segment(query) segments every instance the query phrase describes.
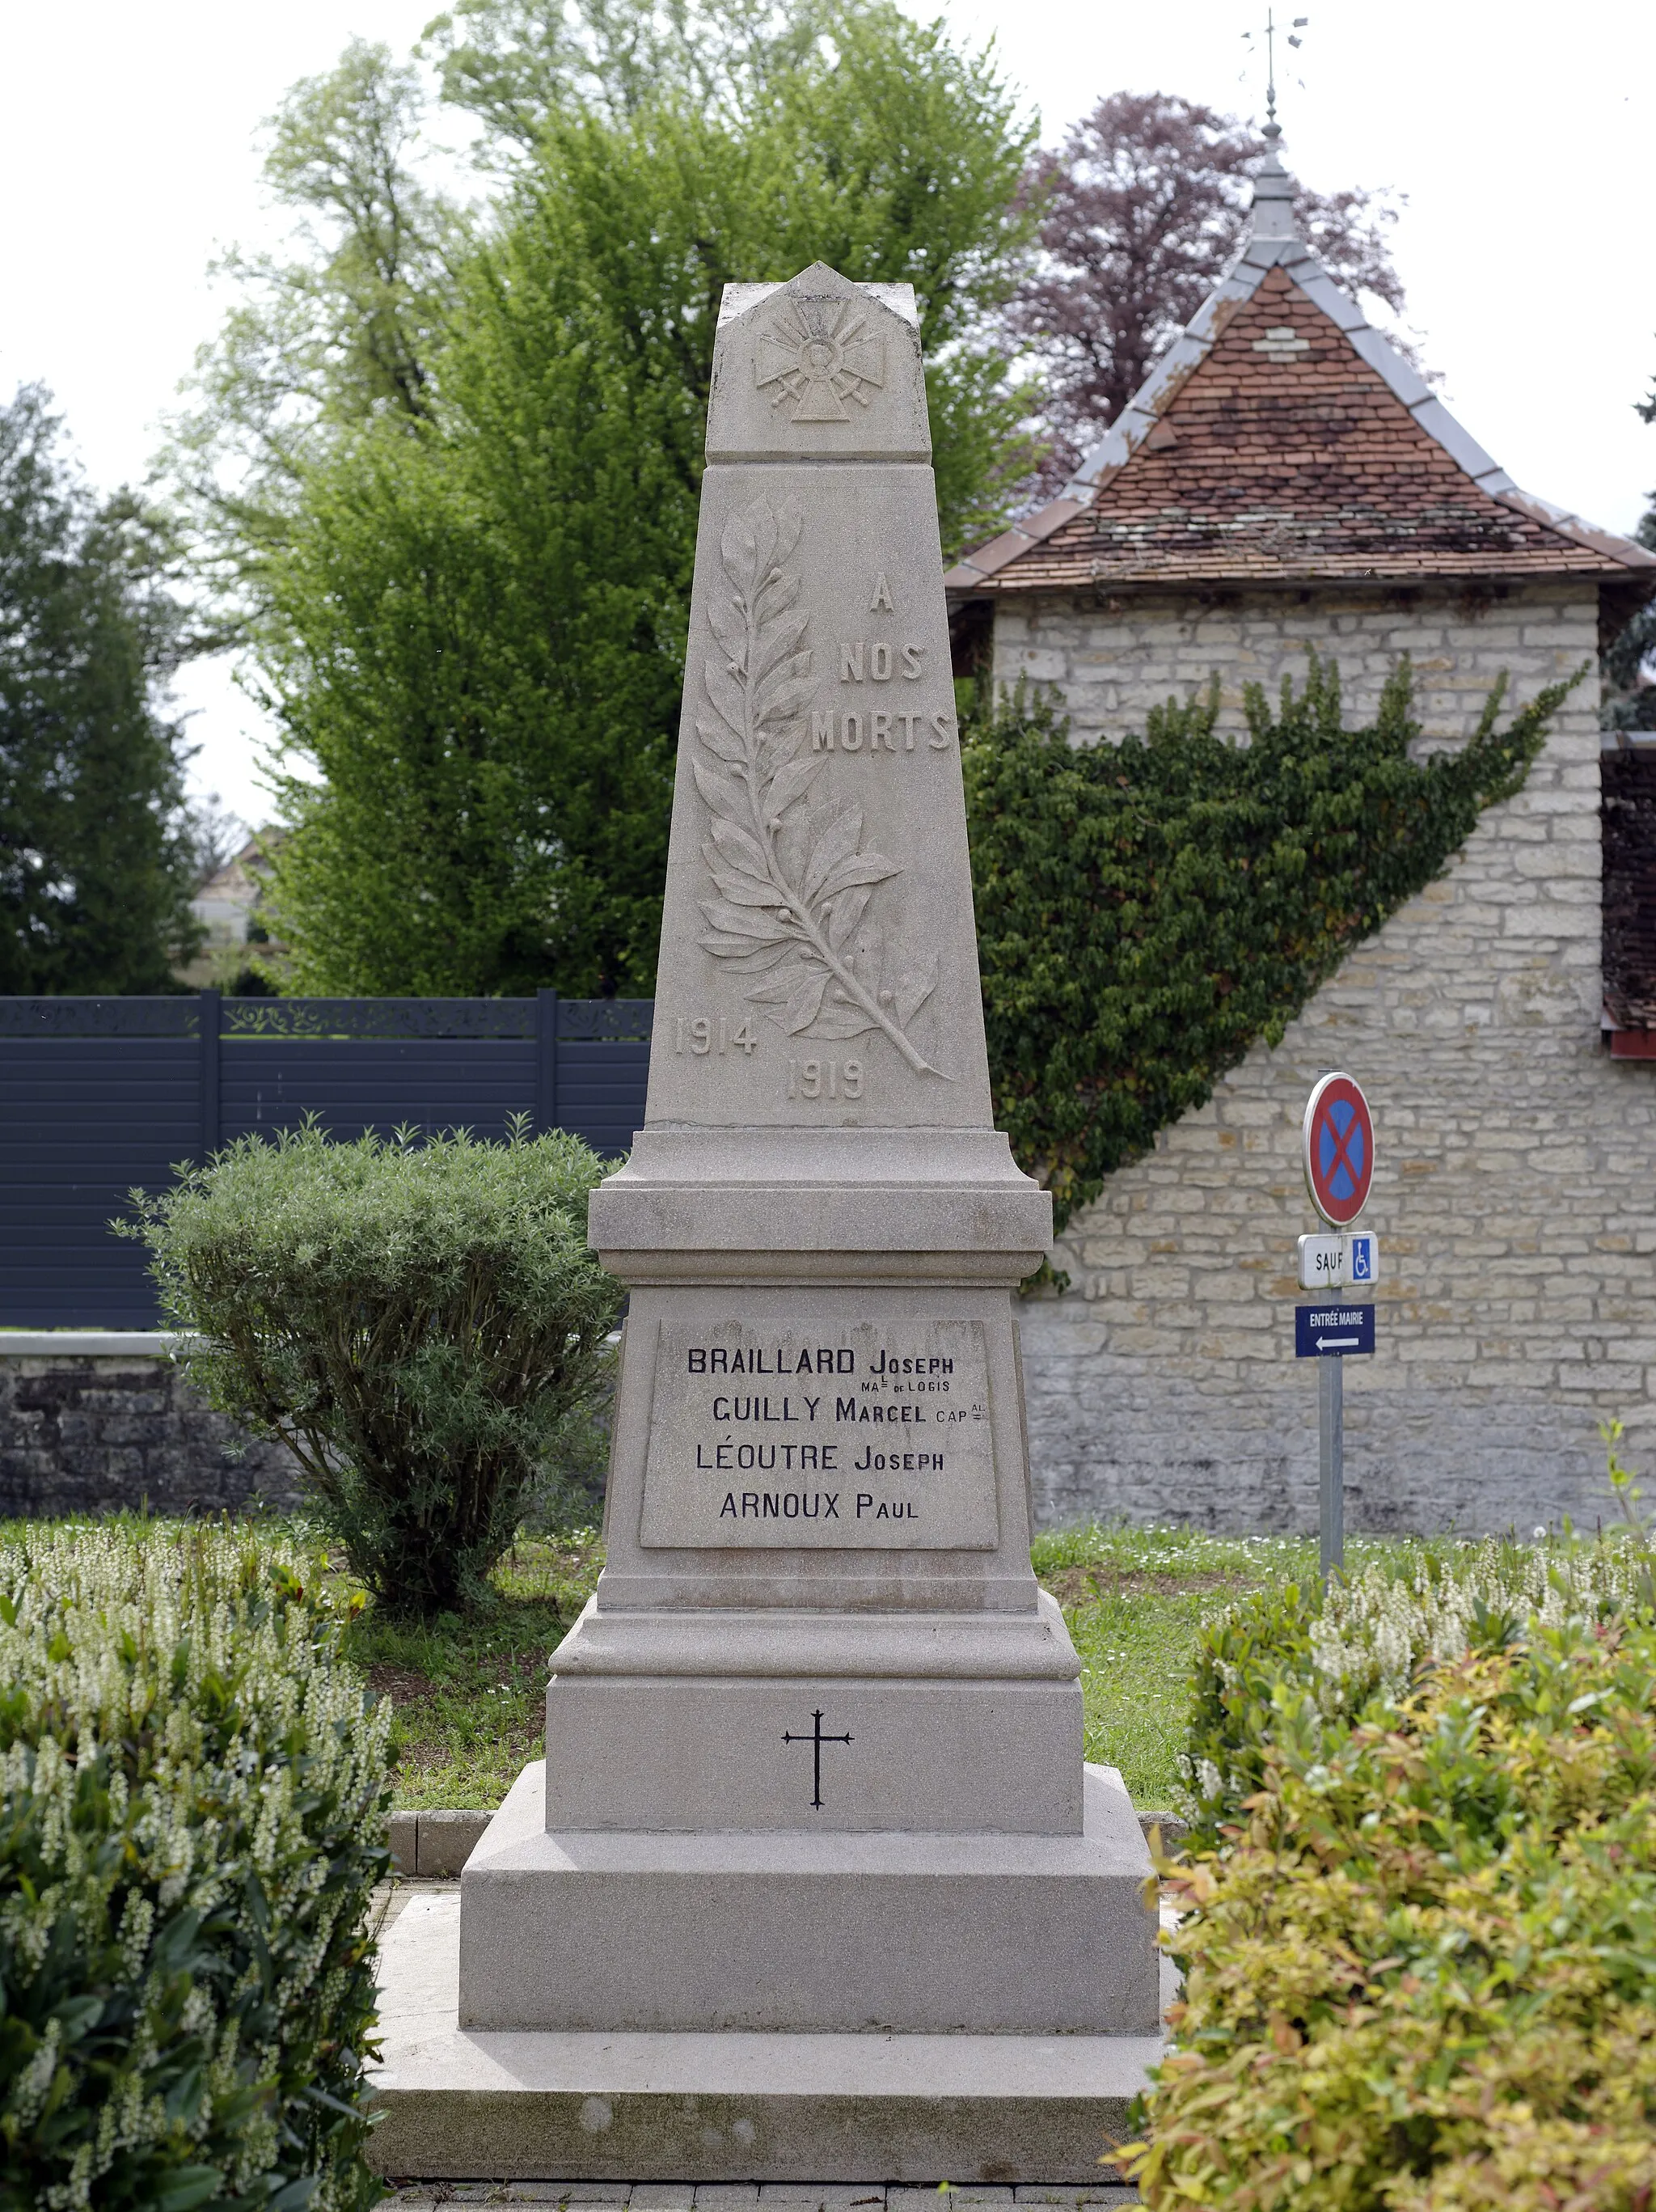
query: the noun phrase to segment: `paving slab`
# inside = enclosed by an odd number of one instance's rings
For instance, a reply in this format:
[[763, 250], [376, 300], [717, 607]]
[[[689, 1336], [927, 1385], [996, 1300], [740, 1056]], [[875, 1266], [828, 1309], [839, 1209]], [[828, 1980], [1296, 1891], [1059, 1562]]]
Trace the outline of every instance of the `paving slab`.
[[956, 2184], [943, 2191], [939, 2188], [894, 2187], [888, 2191], [888, 2212], [950, 2212], [951, 2206], [1012, 2206], [1015, 2193], [1011, 2185]]
[[887, 2193], [883, 2188], [867, 2184], [766, 2184], [762, 2185], [760, 2197], [761, 2212], [883, 2212]]
[[1015, 2199], [1012, 2186], [1001, 2185], [974, 2185], [961, 2183], [952, 2185], [945, 2191], [937, 2188], [895, 2187], [888, 2191], [888, 2212], [949, 2212], [952, 2207], [1011, 2207]]
[[697, 2184], [690, 2182], [476, 2181], [454, 2180], [393, 2183], [388, 2202], [400, 2212], [441, 2212], [442, 2207], [458, 2204], [554, 2205], [564, 2212], [612, 2212], [619, 2205], [632, 2212], [737, 2212], [757, 2203], [761, 2212], [947, 2212], [951, 2204], [1012, 2203], [1059, 2208], [1059, 2212], [1099, 2212], [1141, 2202], [1136, 2189], [1107, 2185], [1020, 2185], [1011, 2188], [955, 2189], [947, 2185], [913, 2186], [867, 2183]]
[[1068, 2208], [1070, 2212], [1092, 2212], [1092, 2209], [1136, 2204], [1142, 2201], [1137, 2188], [1118, 2185], [1103, 2184], [1068, 2186], [1048, 2185], [1020, 2185], [1015, 2191], [1016, 2203]]

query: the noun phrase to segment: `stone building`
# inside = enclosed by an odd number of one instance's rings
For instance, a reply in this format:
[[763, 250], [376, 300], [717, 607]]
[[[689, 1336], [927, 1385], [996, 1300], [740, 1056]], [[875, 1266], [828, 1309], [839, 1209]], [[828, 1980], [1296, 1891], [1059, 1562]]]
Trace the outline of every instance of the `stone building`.
[[[1299, 1167], [1299, 1121], [1311, 1082], [1333, 1066], [1357, 1076], [1375, 1109], [1379, 1170], [1366, 1223], [1381, 1237], [1378, 1356], [1350, 1363], [1346, 1380], [1348, 1516], [1360, 1528], [1504, 1529], [1605, 1510], [1601, 1419], [1626, 1422], [1624, 1456], [1656, 1476], [1656, 978], [1619, 978], [1605, 1011], [1597, 651], [1656, 587], [1656, 556], [1519, 489], [1331, 280], [1292, 228], [1292, 183], [1273, 153], [1256, 188], [1253, 234], [1239, 259], [1058, 500], [960, 563], [948, 576], [958, 652], [1009, 686], [1022, 676], [1057, 688], [1083, 744], [1142, 730], [1149, 707], [1221, 679], [1222, 729], [1241, 732], [1243, 686], [1302, 674], [1307, 646], [1338, 661], [1350, 722], [1370, 720], [1387, 673], [1410, 655], [1425, 746], [1463, 742], [1503, 671], [1514, 702], [1586, 665], [1521, 793], [1487, 812], [1447, 872], [1355, 951], [1272, 1050], [1262, 1044], [1070, 1224], [1059, 1257], [1073, 1288], [1025, 1308], [1024, 1353], [1038, 1507], [1048, 1525], [1098, 1514], [1266, 1529], [1315, 1525], [1315, 1377], [1293, 1357], [1294, 1238], [1315, 1226]], [[1656, 938], [1625, 910], [1656, 878], [1639, 845], [1656, 830], [1656, 787], [1645, 775], [1621, 811], [1619, 958]]]
[[191, 913], [204, 932], [202, 945], [193, 958], [177, 971], [178, 980], [190, 988], [215, 987], [241, 995], [260, 995], [273, 988], [288, 963], [285, 948], [271, 937], [265, 901], [271, 856], [288, 835], [282, 828], [266, 828], [246, 840], [240, 848], [201, 884], [191, 903]]

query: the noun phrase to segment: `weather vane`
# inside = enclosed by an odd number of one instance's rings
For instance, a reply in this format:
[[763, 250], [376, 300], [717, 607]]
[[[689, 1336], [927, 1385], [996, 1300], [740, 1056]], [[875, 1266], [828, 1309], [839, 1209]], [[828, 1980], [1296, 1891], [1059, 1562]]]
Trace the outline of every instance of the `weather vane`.
[[[1282, 133], [1277, 120], [1274, 51], [1274, 11], [1268, 9], [1267, 21], [1261, 34], [1250, 30], [1242, 33], [1244, 42], [1249, 45], [1251, 52], [1257, 54], [1256, 38], [1263, 34], [1267, 46], [1267, 121], [1264, 135], [1273, 143]], [[1291, 29], [1287, 35], [1287, 44], [1297, 50], [1304, 42], [1295, 33], [1308, 27], [1308, 17], [1293, 18]]]

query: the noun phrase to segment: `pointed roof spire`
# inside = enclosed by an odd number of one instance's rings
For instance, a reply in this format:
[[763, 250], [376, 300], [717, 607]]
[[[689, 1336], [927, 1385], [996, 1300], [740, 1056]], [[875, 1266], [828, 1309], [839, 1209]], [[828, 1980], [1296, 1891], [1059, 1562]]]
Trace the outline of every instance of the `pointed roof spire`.
[[[953, 595], [1091, 589], [1122, 583], [1407, 576], [1518, 576], [1572, 573], [1635, 592], [1634, 605], [1656, 593], [1656, 554], [1520, 489], [1329, 274], [1295, 226], [1296, 183], [1282, 161], [1274, 78], [1274, 12], [1267, 12], [1267, 151], [1253, 188], [1252, 234], [1195, 315], [1078, 466], [1060, 496], [961, 558], [944, 579]], [[1219, 350], [1224, 384], [1203, 389], [1203, 371]], [[1238, 425], [1252, 422], [1251, 459], [1239, 460]], [[1307, 18], [1295, 17], [1288, 43], [1297, 47]], [[1291, 360], [1301, 381], [1284, 387], [1280, 371]]]
[[[1268, 10], [1265, 34], [1267, 47], [1267, 120], [1263, 131], [1267, 148], [1265, 161], [1255, 181], [1253, 199], [1253, 236], [1257, 240], [1297, 239], [1291, 204], [1297, 186], [1279, 158], [1282, 129], [1277, 118], [1274, 72], [1274, 10]], [[1295, 18], [1295, 29], [1304, 27], [1307, 18]], [[1289, 43], [1296, 46], [1301, 42], [1291, 36]]]
[[1263, 131], [1269, 145], [1265, 160], [1254, 181], [1253, 198], [1253, 236], [1257, 240], [1293, 240], [1298, 237], [1292, 206], [1298, 184], [1281, 161], [1279, 146], [1282, 132], [1273, 116]]
[[[1295, 179], [1282, 161], [1272, 87], [1265, 159], [1254, 185], [1252, 234], [1206, 300], [1078, 467], [1059, 496], [957, 562], [944, 580], [959, 598], [1006, 592], [1094, 590], [1116, 584], [1344, 577], [1518, 576], [1571, 573], [1635, 589], [1640, 604], [1656, 589], [1656, 554], [1520, 489], [1331, 276], [1294, 225]], [[1234, 431], [1246, 417], [1259, 431], [1242, 489]], [[1204, 392], [1201, 374], [1217, 349], [1223, 355], [1223, 388]], [[1287, 360], [1301, 365], [1301, 381], [1285, 388], [1279, 372]], [[1325, 437], [1330, 404], [1343, 428], [1331, 446]], [[1315, 467], [1305, 465], [1306, 440], [1323, 449]]]

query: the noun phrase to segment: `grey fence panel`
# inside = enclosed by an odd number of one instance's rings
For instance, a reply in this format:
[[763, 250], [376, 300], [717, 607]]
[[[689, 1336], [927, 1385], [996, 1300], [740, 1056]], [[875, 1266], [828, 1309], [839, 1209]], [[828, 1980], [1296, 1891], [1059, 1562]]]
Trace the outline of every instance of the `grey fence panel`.
[[235, 1000], [207, 993], [169, 999], [0, 999], [0, 1328], [149, 1328], [158, 1317], [141, 1246], [114, 1236], [107, 1224], [128, 1211], [130, 1188], [165, 1189], [178, 1167], [244, 1133], [270, 1133], [313, 1114], [337, 1137], [411, 1125], [427, 1133], [459, 1127], [496, 1139], [517, 1114], [538, 1128], [565, 1127], [610, 1157], [627, 1151], [643, 1119], [652, 1001], [568, 1001], [549, 992], [523, 1000]]
[[196, 1152], [198, 1133], [198, 1052], [195, 1039], [149, 1035], [76, 1036], [61, 1033], [52, 1036], [0, 1035], [0, 1324], [27, 1327], [154, 1326], [155, 1304], [141, 1247], [118, 1240], [107, 1226], [112, 1216], [128, 1212], [130, 1188], [164, 1188], [173, 1182], [175, 1164]]
[[565, 1126], [578, 1131], [594, 1149], [606, 1156], [628, 1152], [642, 1121], [649, 1060], [648, 1042], [620, 1041], [606, 1043], [564, 1040], [560, 1051], [560, 1110]]
[[370, 1127], [387, 1134], [403, 1124], [416, 1124], [426, 1133], [464, 1127], [479, 1138], [500, 1139], [513, 1114], [534, 1111], [535, 1049], [533, 1039], [504, 1039], [482, 1047], [476, 1041], [254, 1039], [221, 1040], [220, 1141], [294, 1126], [311, 1112], [335, 1136], [355, 1135]]

